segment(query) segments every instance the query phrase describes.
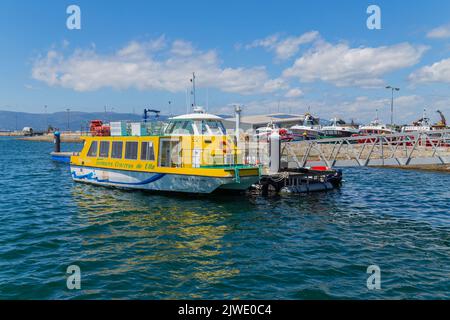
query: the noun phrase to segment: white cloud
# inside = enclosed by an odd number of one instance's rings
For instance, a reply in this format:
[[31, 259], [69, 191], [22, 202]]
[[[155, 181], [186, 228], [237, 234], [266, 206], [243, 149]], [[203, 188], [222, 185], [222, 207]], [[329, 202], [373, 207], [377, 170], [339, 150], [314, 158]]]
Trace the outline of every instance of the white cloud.
[[289, 87], [285, 79], [280, 78], [276, 78], [276, 79], [269, 80], [265, 82], [263, 89], [263, 92], [273, 92], [284, 89], [288, 89]]
[[193, 46], [190, 42], [182, 40], [177, 40], [172, 43], [171, 53], [176, 55], [183, 56], [190, 56], [194, 54], [195, 50]]
[[210, 50], [205, 52], [195, 49], [191, 43], [181, 40], [177, 40], [171, 43], [169, 50], [165, 50], [167, 43], [163, 36], [150, 42], [141, 42], [133, 41], [113, 54], [107, 55], [98, 54], [94, 48], [87, 50], [75, 50], [71, 55], [67, 56], [56, 50], [50, 50], [46, 55], [35, 60], [32, 70], [32, 78], [46, 83], [50, 86], [57, 86], [73, 89], [77, 91], [92, 91], [107, 87], [118, 89], [136, 88], [142, 90], [165, 90], [173, 92], [182, 92], [189, 86], [189, 78], [192, 72], [196, 72], [199, 86], [205, 86], [219, 89], [225, 92], [245, 94], [266, 93], [288, 88], [284, 79], [270, 79], [264, 67], [239, 68], [223, 67], [216, 51]]
[[301, 89], [297, 88], [294, 88], [290, 90], [285, 94], [286, 99], [287, 98], [295, 98], [299, 97], [303, 95], [303, 91]]
[[405, 96], [400, 96], [396, 98], [395, 99], [395, 105], [396, 105], [403, 108], [407, 108], [413, 106], [417, 106], [421, 105], [425, 102], [423, 98], [424, 97], [422, 97], [418, 95], [409, 95]]
[[450, 83], [450, 58], [442, 60], [431, 65], [425, 66], [414, 72], [409, 76], [410, 80], [415, 83], [426, 83], [437, 82]]
[[291, 36], [284, 39], [281, 39], [280, 35], [277, 34], [266, 37], [266, 38], [253, 41], [253, 42], [245, 47], [248, 49], [262, 47], [269, 51], [273, 51], [275, 53], [277, 60], [285, 60], [290, 58], [297, 54], [301, 45], [313, 42], [319, 38], [319, 33], [316, 31], [312, 31], [303, 34], [299, 36]]
[[450, 38], [450, 23], [449, 25], [441, 26], [434, 29], [433, 29], [427, 33], [427, 37], [433, 39], [441, 39]]
[[284, 77], [296, 77], [303, 82], [311, 82], [319, 80], [331, 83], [339, 87], [348, 86], [371, 87], [379, 86], [383, 84], [381, 76], [399, 69], [410, 67], [418, 63], [423, 54], [428, 49], [423, 46], [415, 47], [407, 43], [400, 44], [391, 46], [350, 48], [347, 44], [341, 43], [334, 45], [325, 42], [321, 42], [295, 61], [294, 65], [283, 72]]
[[[390, 123], [390, 108], [391, 100], [388, 98], [372, 98], [365, 96], [359, 96], [353, 100], [345, 101], [337, 103], [338, 110], [341, 110], [342, 114], [349, 119], [354, 118], [359, 121], [366, 122], [373, 120], [376, 115], [377, 109], [379, 118], [383, 122]], [[418, 118], [422, 113], [424, 100], [421, 96], [415, 95], [407, 95], [403, 96], [395, 97], [394, 102], [394, 118], [396, 123], [407, 123], [414, 119]]]
[[320, 33], [313, 31], [304, 34], [298, 37], [289, 37], [279, 42], [276, 47], [275, 50], [277, 58], [282, 59], [280, 60], [288, 59], [295, 55], [299, 50], [299, 46], [303, 44], [309, 43], [317, 39]]
[[279, 41], [279, 37], [281, 37], [277, 34], [273, 35], [271, 35], [263, 39], [254, 40], [251, 44], [245, 46], [246, 49], [257, 48], [255, 47], [271, 48], [275, 47], [276, 43]]

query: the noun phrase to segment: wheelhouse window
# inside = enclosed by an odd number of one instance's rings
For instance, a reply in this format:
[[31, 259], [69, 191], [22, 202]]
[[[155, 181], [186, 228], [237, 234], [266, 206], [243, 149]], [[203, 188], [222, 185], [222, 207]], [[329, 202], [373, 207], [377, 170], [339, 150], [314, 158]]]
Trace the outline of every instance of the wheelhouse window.
[[125, 153], [125, 159], [132, 160], [137, 160], [138, 146], [138, 142], [126, 142]]
[[87, 155], [89, 157], [97, 157], [98, 142], [96, 141], [92, 141], [89, 149]]
[[151, 161], [155, 161], [154, 152], [153, 142], [149, 141], [150, 142], [142, 142], [141, 145], [141, 160]]
[[215, 135], [224, 135], [226, 132], [226, 130], [221, 121], [213, 120], [206, 120], [204, 122], [210, 134]]
[[101, 143], [100, 141], [100, 146], [99, 157], [106, 158], [110, 157], [109, 156], [109, 152], [110, 142], [108, 141], [102, 141]]
[[118, 141], [112, 143], [112, 147], [111, 158], [118, 159], [122, 159], [123, 151], [123, 143], [124, 142]]
[[194, 134], [193, 124], [193, 120], [177, 120], [179, 121], [174, 121], [169, 124], [166, 130], [166, 134]]
[[223, 135], [227, 132], [221, 121], [213, 120], [203, 120], [201, 123], [201, 134], [208, 135]]

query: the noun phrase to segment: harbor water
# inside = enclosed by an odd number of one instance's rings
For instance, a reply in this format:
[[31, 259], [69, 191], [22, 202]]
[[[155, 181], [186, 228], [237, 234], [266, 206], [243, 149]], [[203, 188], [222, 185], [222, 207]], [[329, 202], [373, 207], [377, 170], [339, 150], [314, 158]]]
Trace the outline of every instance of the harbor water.
[[[53, 148], [52, 144], [0, 138], [0, 167], [2, 172], [0, 202], [0, 299], [9, 299], [228, 299], [450, 299], [450, 174], [370, 168], [344, 168], [344, 184], [340, 189], [324, 193], [275, 197], [232, 195], [178, 196], [126, 191], [73, 183], [67, 165], [52, 162], [49, 155]], [[375, 264], [381, 269], [381, 290], [369, 290], [367, 286], [367, 267]], [[81, 271], [81, 289], [69, 290], [66, 284], [69, 265], [77, 265]], [[80, 150], [79, 144], [65, 144], [62, 151]]]

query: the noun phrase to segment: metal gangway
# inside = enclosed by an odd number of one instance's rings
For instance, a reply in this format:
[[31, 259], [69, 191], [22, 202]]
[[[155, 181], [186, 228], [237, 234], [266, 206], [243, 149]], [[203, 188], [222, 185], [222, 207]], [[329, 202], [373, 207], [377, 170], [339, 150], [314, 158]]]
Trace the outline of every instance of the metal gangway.
[[282, 143], [281, 160], [288, 168], [317, 166], [340, 167], [369, 166], [404, 166], [425, 165], [450, 164], [450, 130], [436, 130], [425, 132], [413, 132], [379, 135], [371, 135], [342, 138], [308, 140]]

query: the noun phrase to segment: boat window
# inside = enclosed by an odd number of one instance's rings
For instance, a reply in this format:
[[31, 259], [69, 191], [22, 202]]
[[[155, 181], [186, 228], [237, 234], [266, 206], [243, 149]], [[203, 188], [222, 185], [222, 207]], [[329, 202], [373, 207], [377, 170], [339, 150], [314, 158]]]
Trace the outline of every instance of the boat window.
[[[226, 131], [221, 121], [211, 120], [207, 120], [202, 122], [202, 130], [203, 134], [208, 133], [212, 134], [213, 135], [221, 135], [225, 134]], [[205, 130], [206, 128], [209, 132], [206, 132]]]
[[183, 124], [183, 129], [189, 134], [193, 135], [194, 133], [193, 126], [193, 122], [191, 121], [185, 121], [184, 126]]
[[100, 146], [99, 157], [107, 158], [109, 156], [109, 152], [110, 142], [108, 141], [102, 141], [101, 143], [100, 141]]
[[116, 141], [112, 143], [112, 147], [111, 158], [120, 159], [122, 159], [123, 149], [123, 142], [119, 141]]
[[190, 120], [186, 120], [182, 121], [176, 121], [169, 124], [166, 131], [167, 134], [194, 134], [193, 125], [192, 127], [193, 122]]
[[137, 158], [138, 144], [138, 142], [126, 142], [125, 153], [125, 159], [134, 160], [138, 159]]
[[167, 126], [165, 130], [166, 135], [167, 134], [170, 134], [172, 132], [175, 125], [175, 122], [170, 122]]
[[95, 157], [97, 156], [98, 142], [96, 141], [92, 141], [89, 149], [87, 155], [89, 157]]
[[141, 145], [141, 160], [153, 161], [155, 160], [154, 155], [154, 153], [153, 142], [149, 141], [150, 142], [142, 142]]

